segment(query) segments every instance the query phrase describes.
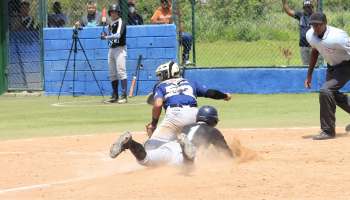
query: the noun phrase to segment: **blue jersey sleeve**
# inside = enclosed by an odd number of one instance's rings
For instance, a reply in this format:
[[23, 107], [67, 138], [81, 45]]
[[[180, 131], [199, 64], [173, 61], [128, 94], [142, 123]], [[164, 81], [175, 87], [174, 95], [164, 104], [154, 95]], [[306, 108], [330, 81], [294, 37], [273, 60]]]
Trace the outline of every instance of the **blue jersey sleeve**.
[[165, 91], [164, 87], [161, 87], [166, 84], [162, 84], [158, 86], [155, 90], [154, 100], [155, 99], [160, 98], [162, 98], [163, 100], [165, 93], [163, 93], [163, 89]]
[[205, 97], [205, 95], [208, 90], [208, 88], [205, 88], [207, 87], [201, 85], [194, 81], [194, 82], [196, 89], [196, 93], [198, 97]]

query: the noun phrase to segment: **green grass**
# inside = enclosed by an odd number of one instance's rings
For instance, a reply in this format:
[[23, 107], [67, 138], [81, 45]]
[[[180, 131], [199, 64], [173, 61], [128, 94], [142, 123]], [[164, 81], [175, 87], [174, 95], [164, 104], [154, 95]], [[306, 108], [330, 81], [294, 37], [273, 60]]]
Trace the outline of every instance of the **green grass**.
[[[22, 98], [18, 97], [8, 97], [0, 96], [0, 140], [6, 140], [58, 136], [114, 133], [120, 133], [126, 131], [145, 131], [145, 125], [151, 121], [151, 113], [152, 107], [145, 104], [139, 105], [131, 104], [143, 102], [146, 96], [138, 96], [131, 99], [129, 104], [125, 105], [111, 104], [107, 106], [101, 103], [102, 97], [98, 96], [82, 96], [78, 97], [62, 96], [57, 101], [57, 96], [27, 97]], [[310, 93], [308, 94], [270, 94], [266, 95], [244, 94], [233, 94], [231, 101], [227, 102], [203, 98], [198, 98], [199, 106], [208, 105], [213, 105], [218, 109], [220, 122], [217, 128], [257, 128], [280, 127], [302, 127], [319, 126], [319, 112], [318, 93]], [[348, 114], [338, 108], [337, 117], [337, 126], [346, 126], [349, 122]], [[63, 107], [51, 106], [58, 103], [71, 106], [69, 107]], [[161, 120], [164, 115], [164, 110], [161, 116]]]

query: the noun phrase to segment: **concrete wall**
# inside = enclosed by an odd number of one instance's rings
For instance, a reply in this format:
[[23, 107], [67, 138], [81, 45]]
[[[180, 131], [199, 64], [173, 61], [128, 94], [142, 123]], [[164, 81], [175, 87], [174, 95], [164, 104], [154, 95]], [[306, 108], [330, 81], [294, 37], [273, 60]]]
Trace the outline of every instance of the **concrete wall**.
[[[128, 92], [130, 87], [135, 71], [139, 54], [142, 54], [142, 67], [138, 73], [139, 81], [134, 91], [134, 95], [139, 94], [146, 94], [153, 89], [155, 81], [154, 71], [161, 64], [170, 60], [177, 61], [177, 48], [175, 25], [145, 25], [143, 26], [127, 26], [127, 59], [126, 64], [128, 80]], [[45, 83], [45, 90], [47, 94], [55, 95], [59, 93], [73, 40], [73, 28], [46, 28], [44, 31], [44, 49]], [[104, 95], [109, 95], [112, 91], [108, 69], [108, 61], [107, 59], [109, 48], [107, 40], [101, 40], [100, 35], [102, 31], [102, 27], [94, 27], [92, 28], [86, 28], [78, 31], [78, 36], [99, 85]], [[76, 55], [74, 85], [74, 90], [77, 95], [100, 95], [99, 89], [83, 52], [78, 41], [78, 52]], [[71, 95], [73, 91], [74, 57], [74, 46], [64, 79], [61, 95]]]
[[[249, 93], [260, 94], [283, 93], [303, 93], [319, 91], [325, 80], [326, 68], [322, 67], [314, 70], [312, 84], [313, 90], [305, 90], [304, 83], [307, 73], [308, 68], [278, 68], [240, 69], [187, 69], [185, 72], [185, 78], [196, 81], [206, 87], [232, 93]], [[172, 60], [177, 61], [177, 48], [175, 29], [175, 25], [146, 25], [142, 26], [127, 26], [127, 42], [128, 54], [126, 63], [127, 69], [129, 91], [134, 74], [139, 53], [143, 55], [141, 64], [143, 65], [138, 74], [138, 81], [134, 91], [134, 95], [145, 95], [152, 91], [156, 82], [154, 74], [156, 68], [162, 63]], [[46, 94], [58, 95], [67, 63], [72, 42], [72, 37], [73, 33], [72, 28], [53, 29], [44, 29], [45, 79], [45, 88]], [[100, 86], [104, 95], [109, 95], [112, 90], [108, 73], [108, 69], [107, 56], [109, 47], [106, 40], [101, 40], [99, 37], [103, 27], [85, 28], [78, 35]], [[74, 90], [77, 95], [101, 95], [82, 50], [78, 50], [76, 57]], [[74, 50], [70, 57], [67, 73], [63, 82], [62, 95], [71, 95], [73, 90], [73, 60]], [[348, 84], [341, 90], [345, 92], [350, 91], [350, 85]]]

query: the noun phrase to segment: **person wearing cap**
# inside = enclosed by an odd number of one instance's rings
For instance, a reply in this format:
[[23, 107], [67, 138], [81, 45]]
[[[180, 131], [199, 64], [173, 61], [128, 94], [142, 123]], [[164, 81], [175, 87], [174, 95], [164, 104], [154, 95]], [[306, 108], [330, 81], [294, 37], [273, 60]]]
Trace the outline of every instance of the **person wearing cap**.
[[306, 34], [306, 38], [312, 48], [309, 67], [307, 77], [304, 84], [307, 89], [313, 89], [311, 86], [312, 75], [319, 53], [327, 63], [327, 68], [326, 81], [321, 88], [319, 94], [320, 112], [321, 132], [313, 137], [314, 140], [320, 140], [334, 138], [336, 134], [335, 129], [335, 118], [336, 104], [345, 111], [350, 114], [350, 100], [349, 96], [338, 91], [350, 80], [350, 39], [347, 33], [340, 29], [327, 25], [327, 19], [325, 14], [319, 11], [312, 14], [310, 23], [313, 27]]
[[136, 8], [135, 2], [130, 1], [129, 3], [128, 1], [128, 8], [129, 12], [128, 17], [128, 25], [143, 25], [143, 19], [140, 15], [135, 12], [135, 8]]
[[60, 2], [55, 2], [52, 8], [55, 13], [56, 14], [50, 15], [48, 15], [49, 28], [50, 27], [66, 27], [68, 21], [68, 17], [67, 14], [61, 12], [62, 8]]
[[[150, 21], [151, 24], [171, 24], [172, 22], [172, 9], [171, 0], [160, 0], [161, 7], [158, 8], [155, 12]], [[189, 60], [189, 54], [191, 49], [192, 41], [193, 43], [193, 38], [191, 34], [187, 33], [184, 32], [180, 22], [179, 21], [179, 26], [181, 38], [181, 44], [183, 45], [182, 62], [183, 65], [190, 65], [191, 63]], [[179, 9], [179, 15], [182, 16], [182, 12], [183, 13], [181, 9]]]
[[[309, 61], [311, 52], [311, 48], [309, 43], [307, 42], [306, 37], [306, 32], [311, 28], [310, 23], [310, 18], [313, 11], [314, 6], [312, 4], [311, 0], [305, 0], [303, 3], [303, 12], [299, 11], [295, 11], [291, 10], [286, 2], [286, 0], [282, 0], [282, 4], [285, 11], [288, 15], [298, 20], [299, 22], [299, 33], [300, 41], [299, 39], [300, 55], [304, 66], [305, 65], [309, 65]], [[313, 0], [315, 1], [315, 5], [317, 8], [317, 0]]]

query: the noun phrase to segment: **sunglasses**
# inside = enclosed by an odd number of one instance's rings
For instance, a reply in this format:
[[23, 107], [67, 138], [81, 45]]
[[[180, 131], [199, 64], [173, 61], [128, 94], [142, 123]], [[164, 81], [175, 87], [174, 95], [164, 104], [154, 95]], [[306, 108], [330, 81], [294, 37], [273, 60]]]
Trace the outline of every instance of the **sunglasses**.
[[311, 23], [312, 27], [318, 28], [320, 27], [325, 23], [320, 23], [322, 24], [312, 24]]
[[168, 1], [166, 0], [161, 0], [161, 3], [168, 3]]

